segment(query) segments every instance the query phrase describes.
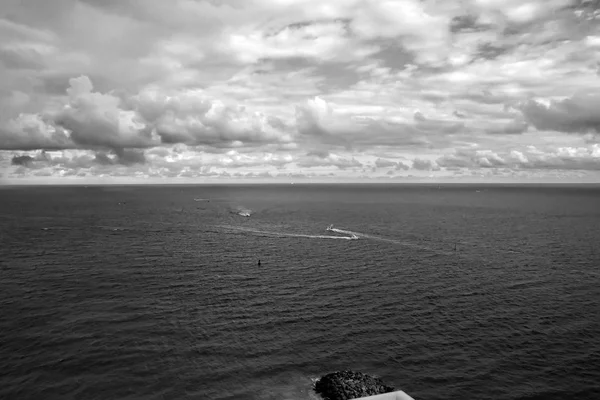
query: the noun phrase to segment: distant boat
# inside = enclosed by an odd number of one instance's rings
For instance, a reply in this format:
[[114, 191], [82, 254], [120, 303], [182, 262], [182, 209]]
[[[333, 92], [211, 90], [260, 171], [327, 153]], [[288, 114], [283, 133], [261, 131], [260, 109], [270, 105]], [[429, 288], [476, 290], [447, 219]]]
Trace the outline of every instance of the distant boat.
[[347, 237], [347, 239], [354, 240], [360, 239], [359, 238], [356, 234], [344, 231], [339, 231], [335, 229], [334, 230], [333, 224], [330, 224], [326, 229], [327, 231], [331, 231], [334, 232], [350, 234], [350, 237]]

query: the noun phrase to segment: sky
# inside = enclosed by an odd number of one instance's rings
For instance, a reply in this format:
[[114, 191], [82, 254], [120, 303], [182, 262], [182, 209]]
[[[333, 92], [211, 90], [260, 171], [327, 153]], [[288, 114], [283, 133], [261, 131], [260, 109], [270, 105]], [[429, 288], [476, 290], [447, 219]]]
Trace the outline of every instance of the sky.
[[408, 181], [465, 182], [600, 182], [600, 0], [74, 0], [1, 0], [0, 5], [0, 183], [124, 183]]

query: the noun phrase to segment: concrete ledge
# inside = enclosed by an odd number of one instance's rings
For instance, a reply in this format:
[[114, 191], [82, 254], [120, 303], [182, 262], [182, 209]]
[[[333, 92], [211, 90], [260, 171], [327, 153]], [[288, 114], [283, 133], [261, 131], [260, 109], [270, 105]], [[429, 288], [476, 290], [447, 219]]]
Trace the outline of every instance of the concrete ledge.
[[414, 399], [402, 391], [397, 391], [393, 392], [366, 397], [362, 397], [355, 400], [414, 400]]

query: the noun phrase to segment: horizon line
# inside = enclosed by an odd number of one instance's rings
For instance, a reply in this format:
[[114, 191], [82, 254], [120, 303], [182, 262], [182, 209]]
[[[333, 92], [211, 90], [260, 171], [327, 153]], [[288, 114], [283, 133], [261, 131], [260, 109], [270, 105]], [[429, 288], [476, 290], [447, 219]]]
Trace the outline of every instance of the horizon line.
[[348, 181], [328, 182], [324, 181], [316, 182], [250, 182], [199, 182], [195, 183], [191, 182], [153, 183], [129, 182], [125, 183], [113, 182], [98, 182], [44, 183], [18, 182], [20, 183], [4, 183], [0, 182], [0, 188], [13, 187], [66, 187], [112, 186], [221, 186], [315, 186], [332, 185], [336, 186], [359, 185], [370, 186], [374, 185], [397, 186], [463, 186], [467, 185], [472, 186], [574, 186], [596, 186], [600, 187], [600, 182], [545, 182], [541, 181], [521, 182], [477, 182], [473, 181], [463, 182], [396, 182], [374, 181]]

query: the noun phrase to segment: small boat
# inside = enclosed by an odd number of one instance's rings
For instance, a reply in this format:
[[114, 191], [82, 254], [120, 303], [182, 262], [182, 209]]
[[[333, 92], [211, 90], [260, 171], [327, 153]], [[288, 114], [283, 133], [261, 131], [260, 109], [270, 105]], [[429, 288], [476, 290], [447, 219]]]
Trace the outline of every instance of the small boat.
[[333, 231], [333, 224], [329, 225], [326, 229], [328, 231]]

